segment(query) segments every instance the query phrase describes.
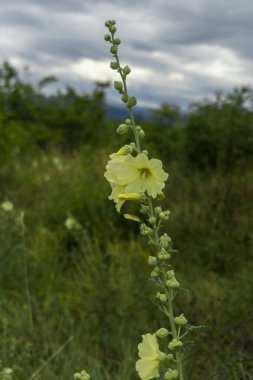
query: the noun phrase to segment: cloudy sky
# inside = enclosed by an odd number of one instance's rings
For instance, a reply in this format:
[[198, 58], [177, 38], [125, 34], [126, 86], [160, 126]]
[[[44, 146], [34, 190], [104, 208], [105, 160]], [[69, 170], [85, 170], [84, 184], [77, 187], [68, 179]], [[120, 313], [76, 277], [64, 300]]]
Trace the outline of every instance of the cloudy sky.
[[[79, 90], [89, 92], [93, 87], [94, 81], [117, 80], [116, 74], [109, 67], [110, 60], [109, 45], [103, 39], [105, 32], [104, 21], [109, 18], [117, 21], [118, 35], [121, 39], [120, 52], [122, 63], [127, 64], [133, 69], [129, 79], [129, 93], [137, 97], [139, 104], [147, 106], [155, 106], [167, 101], [179, 104], [183, 107], [190, 103], [212, 95], [217, 90], [228, 91], [236, 86], [251, 85], [253, 81], [253, 51], [252, 46], [253, 24], [253, 0], [134, 0], [64, 0], [0, 0], [0, 22], [1, 26], [0, 41], [0, 57], [8, 60], [21, 70], [26, 66], [30, 67], [31, 74], [26, 76], [28, 80], [34, 83], [44, 76], [53, 75], [59, 78], [58, 87], [63, 88], [67, 83], [72, 85]], [[111, 88], [108, 92], [109, 102], [117, 102], [118, 96]]]

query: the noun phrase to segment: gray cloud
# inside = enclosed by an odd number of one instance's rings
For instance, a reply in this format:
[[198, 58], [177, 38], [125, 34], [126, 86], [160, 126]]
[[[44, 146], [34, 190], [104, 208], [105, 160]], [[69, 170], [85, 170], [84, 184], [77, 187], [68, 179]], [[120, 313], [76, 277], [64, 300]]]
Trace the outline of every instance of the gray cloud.
[[[32, 68], [33, 82], [45, 75], [54, 74], [59, 77], [59, 87], [68, 82], [79, 89], [91, 89], [96, 76], [98, 80], [117, 79], [108, 67], [111, 57], [108, 51], [109, 46], [102, 40], [105, 33], [104, 21], [109, 18], [116, 18], [118, 25], [119, 35], [123, 42], [120, 52], [123, 64], [128, 63], [133, 69], [129, 82], [131, 92], [137, 95], [141, 103], [156, 104], [167, 101], [178, 102], [183, 105], [202, 98], [219, 89], [227, 91], [238, 85], [250, 84], [253, 79], [253, 70], [252, 66], [253, 52], [251, 47], [253, 3], [251, 0], [235, 0], [215, 2], [211, 0], [186, 0], [179, 2], [164, 0], [137, 0], [134, 5], [125, 0], [13, 0], [9, 2], [0, 0], [1, 11], [0, 18], [1, 27], [0, 46], [0, 54], [4, 59], [8, 59], [20, 68], [27, 64]], [[111, 89], [108, 94], [111, 100], [115, 101], [117, 96]]]

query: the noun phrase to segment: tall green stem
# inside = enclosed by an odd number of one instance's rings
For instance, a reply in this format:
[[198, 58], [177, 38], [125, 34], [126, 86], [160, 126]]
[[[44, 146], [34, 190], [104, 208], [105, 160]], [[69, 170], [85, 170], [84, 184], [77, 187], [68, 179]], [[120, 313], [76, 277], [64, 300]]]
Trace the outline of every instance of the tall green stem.
[[[164, 267], [160, 261], [159, 267], [160, 265], [161, 273], [159, 279], [160, 283], [163, 287], [167, 297], [167, 304], [164, 309], [165, 313], [169, 319], [170, 327], [173, 338], [179, 340], [180, 336], [179, 329], [178, 331], [174, 319], [173, 307], [174, 291], [173, 289], [168, 289], [166, 282], [166, 271]], [[155, 213], [152, 196], [146, 195], [146, 199], [148, 203], [149, 207], [149, 216], [156, 220], [153, 226], [153, 232], [154, 242], [156, 247], [157, 255], [161, 250], [161, 246], [159, 238], [159, 234], [160, 222], [158, 224], [155, 215]], [[141, 149], [139, 136], [138, 131], [136, 127], [134, 115], [133, 111], [132, 106], [126, 108], [128, 108], [131, 121], [131, 127], [133, 134], [135, 142], [137, 152], [141, 154]], [[122, 92], [127, 100], [129, 96], [128, 93], [126, 80], [126, 76], [123, 70], [120, 65], [117, 49], [113, 53], [117, 63], [118, 68], [117, 69], [121, 78], [123, 87]], [[182, 359], [182, 352], [176, 352], [175, 356], [178, 370], [179, 380], [184, 380], [183, 372]], [[111, 33], [111, 42], [115, 45], [114, 33]]]

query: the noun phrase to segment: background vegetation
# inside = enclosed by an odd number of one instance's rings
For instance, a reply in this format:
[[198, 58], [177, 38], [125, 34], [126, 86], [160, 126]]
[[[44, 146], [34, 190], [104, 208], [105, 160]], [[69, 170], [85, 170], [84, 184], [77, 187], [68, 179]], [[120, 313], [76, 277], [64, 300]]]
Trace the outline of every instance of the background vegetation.
[[[65, 380], [73, 378], [73, 373], [86, 368], [95, 380], [122, 380], [137, 379], [134, 368], [141, 334], [158, 329], [164, 322], [162, 315], [158, 320], [156, 311], [151, 302], [153, 285], [148, 279], [150, 269], [147, 265], [149, 250], [139, 236], [137, 226], [116, 213], [113, 203], [108, 200], [109, 187], [103, 176], [108, 155], [124, 143], [124, 137], [116, 137], [117, 122], [106, 118], [105, 87], [98, 83], [91, 94], [79, 94], [71, 87], [50, 97], [44, 96], [43, 87], [55, 80], [51, 77], [45, 78], [36, 86], [21, 81], [15, 68], [5, 61], [0, 69], [0, 203], [9, 200], [14, 204], [14, 211], [0, 210], [0, 380], [23, 380], [32, 379]], [[192, 292], [178, 300], [178, 312], [183, 311], [193, 325], [205, 325], [203, 329], [192, 333], [186, 358], [187, 380], [238, 380], [253, 379], [252, 359], [253, 345], [252, 291], [253, 285], [253, 196], [253, 116], [252, 89], [242, 87], [227, 95], [218, 92], [213, 100], [204, 100], [191, 106], [186, 115], [176, 105], [164, 104], [157, 110], [152, 111], [148, 119], [138, 116], [146, 132], [146, 142], [152, 155], [161, 159], [170, 174], [164, 204], [173, 212], [167, 229], [179, 251], [175, 256], [174, 261], [180, 282]], [[14, 372], [8, 375], [4, 369], [11, 368]]]

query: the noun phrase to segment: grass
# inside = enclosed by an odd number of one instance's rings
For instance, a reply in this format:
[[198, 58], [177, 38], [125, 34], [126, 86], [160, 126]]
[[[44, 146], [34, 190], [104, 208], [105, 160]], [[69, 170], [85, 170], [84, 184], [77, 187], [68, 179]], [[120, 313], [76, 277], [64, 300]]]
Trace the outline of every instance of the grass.
[[[93, 152], [87, 148], [69, 157], [56, 151], [48, 155], [16, 160], [0, 169], [1, 193], [2, 200], [9, 198], [15, 205], [13, 213], [0, 212], [0, 257], [1, 261], [0, 284], [0, 356], [2, 368], [13, 368], [13, 379], [23, 380], [32, 379], [65, 380], [73, 378], [73, 373], [84, 368], [91, 373], [93, 379], [128, 380], [138, 379], [134, 368], [137, 355], [137, 347], [141, 334], [161, 327], [165, 322], [152, 305], [153, 284], [148, 279], [150, 269], [147, 265], [149, 250], [137, 233], [137, 225], [125, 220], [115, 212], [113, 204], [107, 200], [108, 188], [103, 176], [107, 153], [102, 151]], [[252, 218], [248, 211], [252, 204], [252, 172], [208, 173], [204, 174], [199, 172], [183, 173], [177, 163], [172, 162], [168, 168], [171, 175], [168, 185], [166, 202], [173, 214], [167, 229], [179, 251], [174, 260], [180, 282], [192, 292], [188, 295], [182, 295], [177, 302], [178, 313], [184, 312], [193, 325], [205, 325], [203, 329], [193, 331], [189, 339], [189, 349], [186, 353], [186, 364], [187, 380], [198, 380], [204, 377], [208, 380], [241, 380], [252, 379], [253, 323], [251, 312], [253, 279], [252, 274]], [[74, 217], [82, 228], [68, 230], [64, 224], [68, 216]]]

